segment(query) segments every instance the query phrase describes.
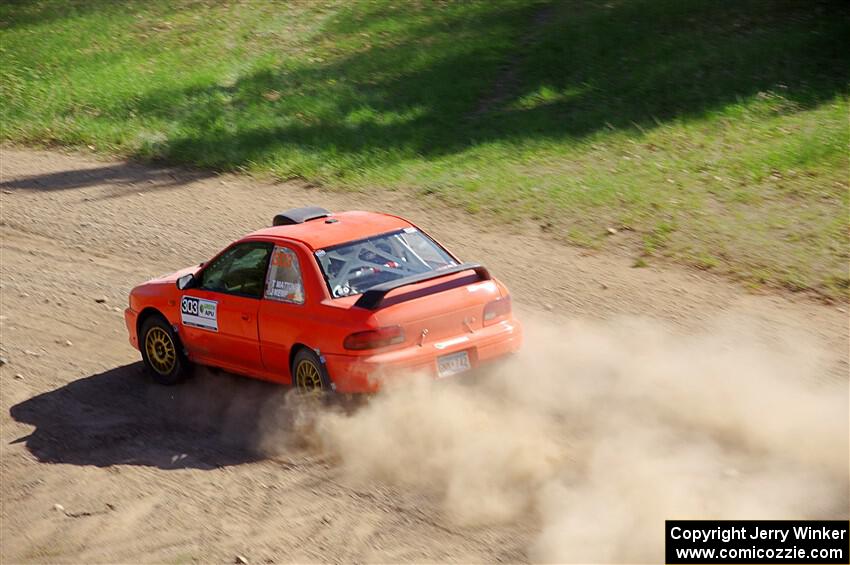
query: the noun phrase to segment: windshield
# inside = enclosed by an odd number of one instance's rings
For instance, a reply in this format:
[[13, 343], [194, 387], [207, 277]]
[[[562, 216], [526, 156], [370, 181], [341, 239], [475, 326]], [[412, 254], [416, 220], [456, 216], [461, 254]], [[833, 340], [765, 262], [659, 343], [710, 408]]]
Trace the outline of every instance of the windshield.
[[459, 264], [450, 255], [428, 236], [414, 228], [406, 228], [401, 230], [320, 250], [315, 253], [331, 293], [334, 298], [360, 294], [377, 285], [398, 279]]

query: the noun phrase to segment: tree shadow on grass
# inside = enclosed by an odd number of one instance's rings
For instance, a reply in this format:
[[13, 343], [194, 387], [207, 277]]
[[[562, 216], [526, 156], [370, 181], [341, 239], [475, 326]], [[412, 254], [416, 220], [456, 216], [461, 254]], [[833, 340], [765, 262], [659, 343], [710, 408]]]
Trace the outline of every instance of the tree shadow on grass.
[[[230, 84], [157, 91], [140, 101], [136, 112], [179, 123], [181, 133], [141, 153], [211, 166], [232, 167], [254, 162], [276, 162], [298, 173], [339, 175], [343, 172], [422, 157], [433, 158], [456, 153], [479, 143], [571, 139], [580, 140], [603, 130], [645, 131], [670, 122], [700, 118], [770, 90], [785, 102], [773, 112], [792, 112], [813, 107], [847, 93], [850, 65], [845, 47], [850, 39], [850, 11], [845, 3], [831, 0], [817, 2], [752, 0], [731, 3], [706, 0], [650, 0], [599, 2], [577, 0], [546, 5], [533, 2], [478, 4], [477, 8], [447, 9], [424, 15], [414, 10], [346, 10], [332, 22], [317, 41], [345, 46], [345, 55], [257, 69]], [[499, 103], [483, 112], [477, 112], [484, 100], [496, 98]], [[371, 33], [370, 39], [352, 47], [358, 34]], [[543, 9], [548, 10], [544, 19], [533, 17]], [[494, 97], [493, 88], [507, 89]]]
[[33, 433], [14, 442], [25, 442], [28, 450], [41, 462], [105, 467], [115, 465], [140, 465], [168, 469], [191, 468], [210, 469], [264, 459], [266, 450], [261, 447], [271, 436], [283, 441], [296, 415], [286, 398], [289, 388], [199, 368], [196, 376], [184, 384], [172, 387], [156, 386], [143, 376], [143, 365], [139, 362], [80, 379], [17, 404], [9, 410], [16, 421], [34, 426]]
[[111, 0], [87, 0], [83, 2], [74, 0], [67, 2], [60, 8], [55, 5], [41, 2], [34, 2], [30, 0], [5, 0], [4, 5], [0, 5], [0, 30], [4, 27], [19, 27], [40, 26], [55, 20], [66, 19], [83, 16], [88, 13], [99, 10], [121, 8], [121, 4], [126, 8], [130, 8], [138, 1], [133, 1], [121, 3], [116, 3]]

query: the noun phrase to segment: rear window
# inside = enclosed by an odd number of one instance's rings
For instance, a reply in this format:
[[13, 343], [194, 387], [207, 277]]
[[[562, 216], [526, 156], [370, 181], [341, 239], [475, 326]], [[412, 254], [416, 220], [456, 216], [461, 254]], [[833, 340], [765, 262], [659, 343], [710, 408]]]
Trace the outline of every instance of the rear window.
[[415, 228], [407, 228], [401, 230], [320, 250], [315, 253], [332, 296], [338, 298], [362, 293], [379, 284], [459, 264], [447, 252], [429, 237]]

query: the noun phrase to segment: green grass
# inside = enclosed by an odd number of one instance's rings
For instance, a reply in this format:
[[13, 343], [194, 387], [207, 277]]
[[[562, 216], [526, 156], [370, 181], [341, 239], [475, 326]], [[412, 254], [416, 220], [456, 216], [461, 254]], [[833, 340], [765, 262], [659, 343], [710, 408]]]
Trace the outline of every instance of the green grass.
[[584, 0], [373, 1], [311, 0], [284, 2], [139, 1], [129, 2], [51, 0], [4, 3], [0, 8], [0, 114], [3, 140], [23, 143], [92, 146], [96, 151], [304, 179], [345, 190], [404, 190], [441, 199], [490, 221], [536, 225], [558, 238], [589, 247], [627, 246], [645, 264], [663, 256], [744, 279], [751, 283], [813, 290], [832, 298], [848, 296], [850, 57], [850, 8], [844, 1]]

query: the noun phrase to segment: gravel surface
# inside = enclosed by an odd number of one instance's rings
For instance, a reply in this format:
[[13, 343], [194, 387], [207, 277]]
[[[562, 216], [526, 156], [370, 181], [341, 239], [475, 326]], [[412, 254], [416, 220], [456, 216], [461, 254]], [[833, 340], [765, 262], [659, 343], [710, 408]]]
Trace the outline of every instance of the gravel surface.
[[557, 323], [571, 319], [611, 320], [624, 315], [664, 321], [683, 334], [703, 330], [719, 319], [745, 319], [757, 329], [795, 331], [817, 341], [834, 359], [829, 374], [835, 379], [847, 379], [848, 316], [844, 305], [827, 306], [800, 295], [747, 293], [738, 285], [703, 272], [671, 266], [632, 268], [632, 258], [566, 247], [521, 226], [488, 225], [432, 200], [410, 200], [401, 193], [337, 193], [293, 183], [272, 183], [247, 177], [95, 159], [89, 156], [3, 147], [0, 174], [2, 288], [0, 292], [0, 365], [2, 469], [2, 562], [135, 562], [418, 561], [441, 562], [522, 561], [539, 525], [535, 515], [508, 524], [459, 527], [442, 518], [438, 502], [426, 492], [376, 481], [367, 487], [349, 482], [330, 458], [297, 443], [272, 451], [256, 449], [269, 425], [259, 416], [268, 402], [284, 402], [284, 388], [208, 371], [183, 387], [157, 388], [142, 377], [138, 353], [128, 344], [122, 316], [129, 289], [141, 281], [206, 259], [237, 236], [269, 224], [275, 211], [311, 204], [334, 210], [369, 209], [395, 212], [419, 224], [466, 260], [481, 261], [509, 285], [519, 308]]

